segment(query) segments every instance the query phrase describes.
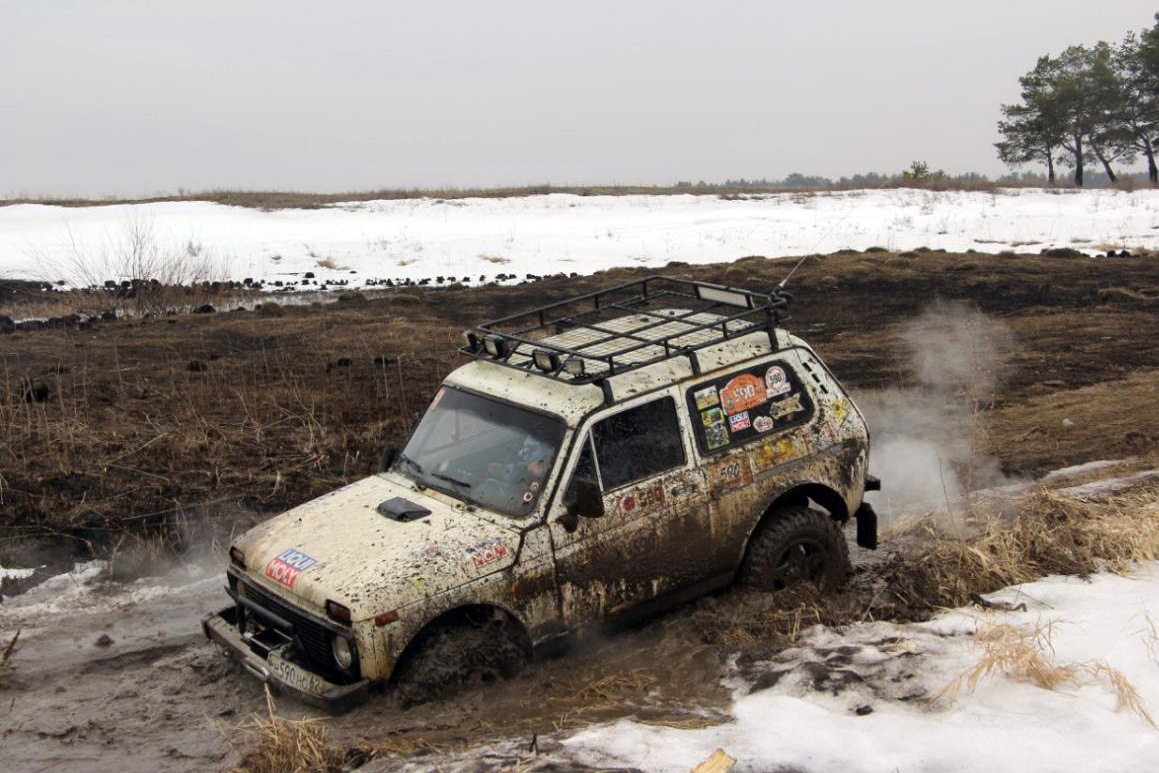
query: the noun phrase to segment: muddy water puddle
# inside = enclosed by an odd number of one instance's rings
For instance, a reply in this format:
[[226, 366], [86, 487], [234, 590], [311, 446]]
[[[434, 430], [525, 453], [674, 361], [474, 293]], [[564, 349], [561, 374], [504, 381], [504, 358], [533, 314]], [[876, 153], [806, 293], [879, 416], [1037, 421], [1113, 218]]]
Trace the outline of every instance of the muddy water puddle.
[[[0, 754], [7, 770], [180, 771], [223, 769], [238, 761], [233, 744], [245, 749], [249, 740], [240, 727], [253, 717], [267, 715], [264, 689], [201, 637], [200, 619], [225, 603], [218, 563], [201, 567], [185, 567], [166, 577], [119, 583], [107, 581], [96, 566], [87, 566], [0, 605], [0, 639], [22, 631], [9, 667], [0, 678]], [[320, 718], [334, 745], [396, 751], [388, 759], [413, 762], [504, 744], [521, 747], [585, 725], [627, 717], [686, 727], [722, 722], [730, 694], [720, 683], [725, 670], [718, 647], [704, 642], [690, 622], [690, 607], [683, 607], [641, 626], [578, 642], [568, 653], [537, 661], [513, 680], [484, 686], [442, 701], [402, 710], [389, 693], [378, 695], [343, 717], [329, 718], [288, 699], [276, 700], [277, 715], [287, 719]]]

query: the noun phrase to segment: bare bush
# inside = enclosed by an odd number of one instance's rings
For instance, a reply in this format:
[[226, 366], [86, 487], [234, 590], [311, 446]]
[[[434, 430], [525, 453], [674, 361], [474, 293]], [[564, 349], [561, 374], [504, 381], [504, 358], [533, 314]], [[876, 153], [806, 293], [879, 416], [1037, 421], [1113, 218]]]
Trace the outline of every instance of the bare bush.
[[201, 303], [209, 292], [208, 286], [227, 277], [227, 262], [194, 237], [174, 238], [159, 231], [155, 221], [145, 212], [131, 210], [126, 214], [119, 231], [106, 235], [100, 245], [87, 245], [69, 229], [63, 259], [40, 258], [47, 282], [56, 274], [66, 274], [77, 277], [77, 284], [90, 292], [79, 297], [99, 311], [117, 307], [141, 314], [191, 308]]

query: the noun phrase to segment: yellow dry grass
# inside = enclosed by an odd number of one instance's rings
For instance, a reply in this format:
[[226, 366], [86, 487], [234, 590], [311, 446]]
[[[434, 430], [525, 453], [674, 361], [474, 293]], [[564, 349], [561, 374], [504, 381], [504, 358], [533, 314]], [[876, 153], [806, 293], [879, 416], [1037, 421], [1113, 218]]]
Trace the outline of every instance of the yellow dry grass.
[[19, 628], [0, 653], [0, 686], [3, 686], [4, 677], [10, 668], [10, 660], [14, 652], [21, 633]]
[[904, 606], [954, 607], [969, 603], [978, 595], [1052, 574], [1087, 575], [1102, 570], [1124, 572], [1134, 563], [1159, 559], [1159, 519], [1154, 516], [1155, 491], [1145, 490], [1120, 495], [1101, 502], [1069, 498], [1044, 488], [1028, 498], [1014, 518], [995, 512], [974, 512], [969, 521], [973, 537], [953, 537], [933, 526], [927, 526], [931, 539], [884, 570], [891, 591]]
[[276, 715], [274, 699], [267, 686], [266, 692], [268, 717], [254, 716], [240, 729], [252, 743], [241, 755], [240, 763], [232, 769], [232, 773], [310, 773], [320, 771], [342, 771], [346, 754], [326, 741], [326, 730], [321, 721], [315, 719], [289, 720]]
[[1155, 722], [1138, 692], [1125, 675], [1101, 659], [1077, 663], [1057, 663], [1051, 637], [1057, 622], [1049, 621], [1031, 626], [1023, 626], [1005, 623], [984, 623], [975, 634], [972, 642], [981, 649], [981, 655], [976, 663], [944, 687], [933, 697], [932, 701], [955, 696], [963, 690], [972, 694], [979, 684], [988, 677], [999, 675], [1046, 690], [1056, 690], [1062, 687], [1079, 685], [1085, 680], [1103, 681], [1116, 695], [1118, 702], [1117, 710], [1126, 710], [1136, 714], [1155, 727]]

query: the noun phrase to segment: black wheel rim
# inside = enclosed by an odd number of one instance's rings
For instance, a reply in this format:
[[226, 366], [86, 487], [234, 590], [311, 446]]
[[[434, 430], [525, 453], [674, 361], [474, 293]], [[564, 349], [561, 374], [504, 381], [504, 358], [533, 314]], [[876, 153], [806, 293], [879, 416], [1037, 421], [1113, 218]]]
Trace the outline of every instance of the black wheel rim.
[[789, 544], [778, 558], [773, 575], [774, 588], [779, 590], [804, 581], [819, 582], [825, 577], [828, 563], [825, 551], [820, 542], [812, 539], [799, 539]]

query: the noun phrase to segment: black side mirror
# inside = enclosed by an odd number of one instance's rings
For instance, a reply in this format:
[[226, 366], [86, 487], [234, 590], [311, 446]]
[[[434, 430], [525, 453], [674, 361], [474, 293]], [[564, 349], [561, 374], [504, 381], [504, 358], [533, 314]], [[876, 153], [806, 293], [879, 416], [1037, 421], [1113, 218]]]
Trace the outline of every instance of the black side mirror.
[[573, 481], [571, 489], [572, 497], [567, 504], [567, 512], [569, 516], [592, 518], [602, 517], [606, 514], [602, 494], [597, 483], [593, 480], [585, 478], [578, 478]]

